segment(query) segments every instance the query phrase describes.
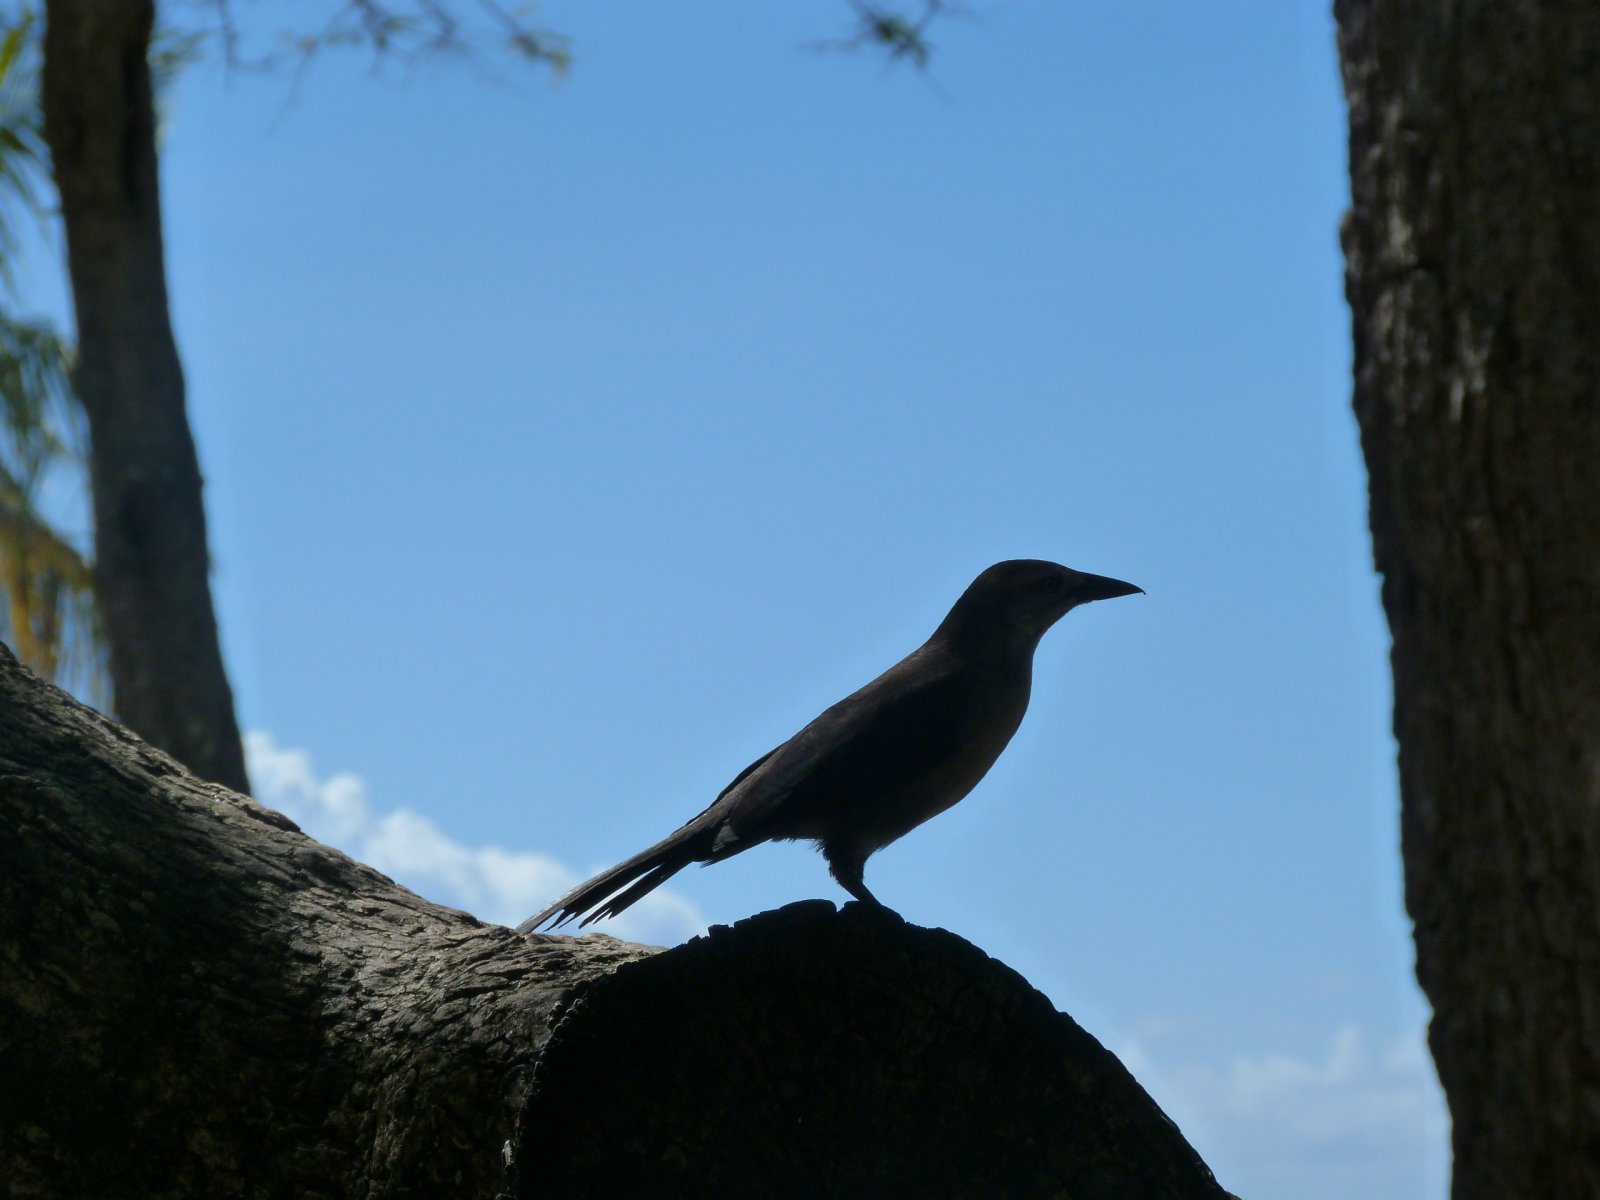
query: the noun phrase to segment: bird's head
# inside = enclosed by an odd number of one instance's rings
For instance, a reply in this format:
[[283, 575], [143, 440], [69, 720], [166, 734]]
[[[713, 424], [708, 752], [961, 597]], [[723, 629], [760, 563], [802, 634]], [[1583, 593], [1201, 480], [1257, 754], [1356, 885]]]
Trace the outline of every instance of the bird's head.
[[983, 571], [965, 591], [934, 635], [964, 648], [1030, 653], [1044, 633], [1069, 610], [1084, 603], [1142, 592], [1140, 587], [1116, 579], [1078, 571], [1052, 562], [1040, 560], [1009, 560], [994, 565]]

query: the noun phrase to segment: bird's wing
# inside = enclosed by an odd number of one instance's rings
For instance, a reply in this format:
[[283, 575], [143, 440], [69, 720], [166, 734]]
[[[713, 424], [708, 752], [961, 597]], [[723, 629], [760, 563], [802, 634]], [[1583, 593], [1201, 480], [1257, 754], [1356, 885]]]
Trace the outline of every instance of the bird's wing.
[[[912, 668], [905, 662], [826, 711], [788, 741], [746, 769], [724, 792], [727, 806], [722, 815], [720, 844], [728, 845], [773, 837], [812, 835], [784, 832], [796, 824], [828, 813], [833, 807], [885, 795], [939, 772], [962, 751], [962, 733], [978, 683], [971, 670]], [[754, 773], [749, 786], [735, 795], [736, 786]]]
[[719, 802], [732, 791], [750, 775], [781, 749], [784, 745], [780, 745], [760, 756], [737, 774], [718, 794], [712, 806]]

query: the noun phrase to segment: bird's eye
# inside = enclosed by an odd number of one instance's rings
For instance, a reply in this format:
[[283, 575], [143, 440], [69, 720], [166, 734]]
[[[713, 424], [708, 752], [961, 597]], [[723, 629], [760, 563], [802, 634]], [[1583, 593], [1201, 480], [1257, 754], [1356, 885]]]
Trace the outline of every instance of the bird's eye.
[[1042, 585], [1045, 592], [1052, 595], [1060, 593], [1064, 586], [1064, 580], [1059, 576], [1052, 575], [1045, 578]]

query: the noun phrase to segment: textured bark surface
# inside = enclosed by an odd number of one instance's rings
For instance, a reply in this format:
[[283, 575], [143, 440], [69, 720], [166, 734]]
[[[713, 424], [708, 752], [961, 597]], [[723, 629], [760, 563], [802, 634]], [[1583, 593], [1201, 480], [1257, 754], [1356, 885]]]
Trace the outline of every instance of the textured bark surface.
[[0, 1175], [14, 1197], [581, 1197], [1054, 1196], [1085, 1200], [1221, 1200], [1226, 1196], [1182, 1137], [1112, 1056], [1012, 972], [951, 934], [914, 928], [892, 916], [817, 901], [786, 907], [664, 953], [602, 937], [521, 936], [421, 900], [374, 871], [302, 835], [284, 817], [186, 773], [171, 759], [32, 676], [0, 646], [0, 1086]]
[[297, 832], [285, 817], [183, 771], [174, 761], [33, 678], [0, 646], [0, 1080], [0, 1173], [14, 1197], [494, 1196], [503, 1176], [501, 1148], [510, 1136], [551, 1014], [570, 989], [647, 950], [607, 939], [525, 938], [427, 903], [382, 876]]
[[48, 0], [42, 87], [44, 121], [65, 230], [78, 340], [74, 387], [88, 414], [95, 537], [94, 588], [107, 638], [115, 709], [125, 723], [203, 777], [248, 792], [241, 740], [221, 655], [211, 595], [201, 476], [185, 410], [184, 382], [169, 318], [164, 267], [153, 106], [147, 56], [153, 0]]
[[1355, 337], [1355, 402], [1370, 479], [1370, 520], [1392, 641], [1407, 905], [1415, 924], [1418, 977], [1435, 1010], [1429, 1038], [1453, 1117], [1455, 1200], [1591, 1200], [1600, 1194], [1600, 8], [1587, 0], [1468, 0], [1414, 4], [1342, 0], [1335, 6], [1349, 111], [1353, 205], [1343, 233]]
[[1022, 978], [952, 933], [909, 926], [891, 912], [818, 900], [788, 905], [626, 969], [582, 999], [542, 1053], [534, 1075], [538, 1085], [520, 1128], [516, 1159], [536, 1165], [518, 1180], [517, 1197], [845, 1197], [1000, 1197], [1108, 1200], [1226, 1197], [1198, 1156], [1118, 1061]]

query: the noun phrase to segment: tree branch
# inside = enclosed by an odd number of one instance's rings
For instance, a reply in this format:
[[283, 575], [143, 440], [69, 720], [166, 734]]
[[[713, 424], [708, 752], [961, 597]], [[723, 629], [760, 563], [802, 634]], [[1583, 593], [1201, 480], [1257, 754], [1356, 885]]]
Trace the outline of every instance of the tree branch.
[[305, 836], [284, 816], [186, 773], [176, 762], [32, 675], [0, 646], [0, 1077], [0, 1172], [19, 1194], [208, 1197], [244, 1195], [522, 1197], [810, 1196], [836, 1194], [1141, 1196], [1142, 1200], [1222, 1200], [1226, 1196], [1180, 1134], [1114, 1058], [1014, 973], [950, 933], [920, 929], [880, 911], [813, 901], [767, 913], [665, 953], [607, 938], [517, 934], [422, 900], [378, 873]]

